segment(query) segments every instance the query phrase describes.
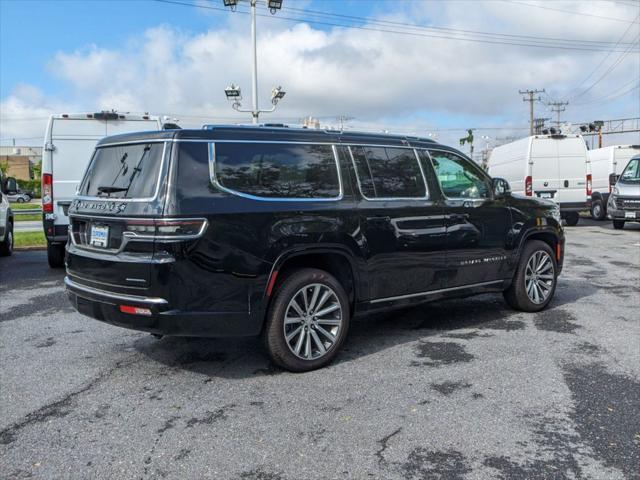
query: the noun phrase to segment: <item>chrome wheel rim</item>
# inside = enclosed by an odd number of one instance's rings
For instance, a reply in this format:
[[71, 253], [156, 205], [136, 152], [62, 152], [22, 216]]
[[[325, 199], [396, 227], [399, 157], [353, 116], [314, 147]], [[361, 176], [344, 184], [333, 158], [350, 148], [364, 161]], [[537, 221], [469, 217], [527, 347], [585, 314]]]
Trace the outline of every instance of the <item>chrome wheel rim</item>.
[[315, 283], [305, 286], [296, 292], [289, 303], [285, 311], [284, 326], [284, 336], [288, 347], [293, 354], [304, 360], [314, 360], [325, 356], [334, 346], [339, 336], [342, 325], [343, 316], [340, 301], [335, 291], [325, 284]]
[[553, 262], [549, 254], [544, 251], [537, 251], [532, 254], [527, 263], [525, 271], [525, 284], [528, 297], [533, 303], [538, 305], [544, 303], [549, 297], [552, 291], [555, 280], [555, 274]]
[[594, 216], [596, 217], [600, 217], [601, 212], [601, 208], [600, 204], [596, 204], [593, 209], [594, 211]]

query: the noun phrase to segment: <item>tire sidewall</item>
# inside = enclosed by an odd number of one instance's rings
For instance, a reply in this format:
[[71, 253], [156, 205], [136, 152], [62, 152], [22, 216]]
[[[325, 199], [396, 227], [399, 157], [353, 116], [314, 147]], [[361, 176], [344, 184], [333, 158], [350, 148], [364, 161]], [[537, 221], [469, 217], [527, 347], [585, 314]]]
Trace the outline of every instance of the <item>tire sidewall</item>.
[[[552, 249], [545, 242], [534, 240], [526, 244], [521, 258], [516, 278], [513, 280], [517, 282], [516, 289], [516, 294], [522, 310], [530, 312], [534, 312], [542, 310], [547, 307], [553, 298], [556, 290], [558, 273], [557, 268], [557, 261]], [[526, 290], [526, 267], [532, 255], [539, 251], [543, 251], [547, 253], [551, 259], [554, 270], [554, 279], [551, 292], [547, 298], [543, 303], [539, 304], [534, 303], [529, 297]]]
[[[264, 334], [266, 347], [272, 359], [279, 365], [291, 371], [300, 372], [313, 370], [324, 366], [332, 361], [339, 352], [348, 332], [350, 320], [349, 303], [348, 298], [341, 284], [329, 273], [316, 269], [300, 269], [287, 274], [287, 278], [278, 287], [268, 311], [267, 322]], [[288, 304], [296, 293], [303, 287], [313, 283], [319, 283], [330, 287], [337, 295], [342, 311], [342, 324], [337, 340], [326, 355], [314, 360], [303, 360], [290, 351], [284, 335], [284, 318]]]
[[593, 218], [596, 220], [602, 220], [604, 217], [604, 209], [603, 204], [600, 200], [596, 200], [593, 204], [591, 213]]

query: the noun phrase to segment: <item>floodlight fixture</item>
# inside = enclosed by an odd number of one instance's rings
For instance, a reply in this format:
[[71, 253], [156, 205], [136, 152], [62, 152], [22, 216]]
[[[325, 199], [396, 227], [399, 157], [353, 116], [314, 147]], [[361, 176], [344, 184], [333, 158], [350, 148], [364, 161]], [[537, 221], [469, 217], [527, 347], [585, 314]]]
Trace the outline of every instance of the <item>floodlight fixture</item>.
[[232, 84], [224, 89], [227, 100], [232, 100], [237, 101], [241, 100], [242, 96], [241, 95], [241, 90], [239, 86]]
[[235, 10], [236, 6], [237, 6], [238, 0], [223, 0], [223, 3], [225, 7], [229, 7], [233, 10]]
[[282, 8], [282, 6], [283, 0], [267, 0], [267, 6], [269, 10], [272, 15]]
[[281, 86], [280, 86], [273, 88], [271, 98], [273, 106], [274, 105], [276, 105], [280, 99], [281, 100], [286, 94], [286, 93], [282, 88]]

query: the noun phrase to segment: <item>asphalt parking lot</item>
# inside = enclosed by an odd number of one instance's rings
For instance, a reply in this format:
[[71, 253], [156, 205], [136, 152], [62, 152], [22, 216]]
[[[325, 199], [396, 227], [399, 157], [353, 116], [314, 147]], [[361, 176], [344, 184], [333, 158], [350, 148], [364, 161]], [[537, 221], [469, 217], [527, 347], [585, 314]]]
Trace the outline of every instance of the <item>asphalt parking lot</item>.
[[331, 367], [305, 374], [292, 374], [272, 367], [257, 339], [223, 340], [168, 338], [157, 340], [149, 335], [106, 325], [74, 313], [63, 292], [63, 272], [48, 270], [44, 251], [19, 252], [0, 261], [0, 478], [149, 478], [276, 479], [384, 478], [420, 479], [567, 478], [612, 479], [640, 479], [640, 224], [630, 225], [623, 231], [613, 230], [609, 222], [582, 221], [578, 227], [568, 227], [567, 261], [551, 308], [536, 315], [511, 312], [499, 296], [490, 295], [429, 305], [397, 314], [354, 322], [345, 351]]

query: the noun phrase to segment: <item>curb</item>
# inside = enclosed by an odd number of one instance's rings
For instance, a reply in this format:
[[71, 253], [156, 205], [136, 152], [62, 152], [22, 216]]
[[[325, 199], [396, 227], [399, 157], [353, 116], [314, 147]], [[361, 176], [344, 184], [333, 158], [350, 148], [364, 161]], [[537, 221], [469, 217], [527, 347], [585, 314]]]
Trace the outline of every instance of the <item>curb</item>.
[[16, 247], [14, 246], [13, 250], [14, 252], [23, 251], [29, 251], [46, 250], [46, 246], [26, 246]]

